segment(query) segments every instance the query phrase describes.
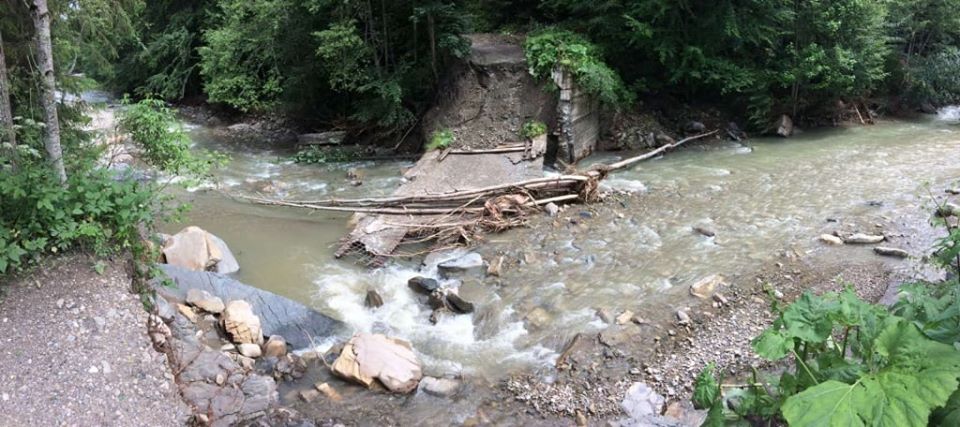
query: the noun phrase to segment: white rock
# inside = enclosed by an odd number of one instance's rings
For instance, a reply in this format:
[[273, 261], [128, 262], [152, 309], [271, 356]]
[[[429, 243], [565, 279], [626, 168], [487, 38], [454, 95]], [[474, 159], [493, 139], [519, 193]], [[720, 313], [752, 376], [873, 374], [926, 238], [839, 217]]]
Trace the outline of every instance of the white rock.
[[636, 382], [628, 389], [622, 402], [621, 406], [627, 415], [634, 419], [642, 419], [646, 417], [659, 415], [662, 411], [665, 401], [664, 397], [658, 394], [652, 389], [642, 382]]
[[221, 298], [215, 296], [204, 290], [196, 289], [189, 289], [186, 296], [187, 303], [199, 308], [209, 313], [213, 313], [217, 314], [222, 313], [225, 307]]
[[242, 300], [234, 300], [226, 304], [222, 317], [223, 327], [232, 339], [234, 343], [241, 344], [247, 343], [252, 344], [259, 344], [263, 342], [263, 338], [260, 320], [254, 313], [250, 304]]
[[95, 374], [99, 372], [99, 370], [97, 367], [93, 366], [92, 366], [88, 369], [88, 373]]
[[551, 217], [555, 217], [559, 212], [559, 208], [556, 204], [551, 202], [552, 203], [545, 204], [543, 208], [547, 215]]
[[228, 274], [240, 270], [235, 258], [222, 239], [198, 227], [191, 226], [168, 238], [165, 242], [162, 250], [166, 263], [195, 271], [215, 271], [222, 274]]
[[715, 292], [716, 288], [724, 284], [724, 278], [716, 274], [711, 275], [701, 279], [695, 283], [690, 288], [690, 294], [703, 299], [710, 298], [713, 293]]
[[422, 375], [420, 363], [408, 342], [378, 334], [358, 333], [352, 337], [332, 366], [333, 373], [341, 377], [370, 387], [375, 380], [379, 380], [388, 390], [400, 393], [408, 393], [416, 389]]
[[819, 240], [825, 243], [832, 245], [843, 245], [844, 241], [840, 238], [836, 236], [829, 234], [822, 234], [819, 236]]
[[872, 244], [881, 242], [886, 238], [882, 235], [870, 235], [862, 233], [856, 233], [843, 239], [844, 243], [851, 244]]
[[880, 246], [874, 248], [874, 252], [882, 256], [887, 256], [901, 258], [905, 258], [909, 257], [909, 253], [903, 249], [888, 247], [878, 247]]
[[253, 358], [257, 358], [261, 356], [262, 352], [260, 345], [249, 343], [242, 343], [238, 345], [238, 350], [240, 354], [246, 357]]

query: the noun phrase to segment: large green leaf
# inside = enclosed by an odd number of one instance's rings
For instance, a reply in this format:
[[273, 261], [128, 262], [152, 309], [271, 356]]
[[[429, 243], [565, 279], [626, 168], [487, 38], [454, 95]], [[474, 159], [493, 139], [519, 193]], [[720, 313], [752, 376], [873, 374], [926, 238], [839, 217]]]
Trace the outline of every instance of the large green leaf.
[[793, 348], [793, 340], [779, 332], [772, 329], [767, 329], [758, 337], [753, 342], [753, 347], [758, 355], [768, 360], [778, 360], [786, 356]]
[[782, 316], [785, 329], [785, 335], [798, 338], [804, 341], [815, 343], [824, 342], [831, 334], [833, 327], [833, 316], [839, 308], [835, 298], [819, 297], [806, 293], [785, 310]]
[[931, 410], [943, 405], [958, 386], [957, 379], [960, 375], [960, 353], [949, 346], [935, 342], [925, 337], [913, 324], [900, 319], [887, 325], [874, 344], [876, 355], [884, 363], [881, 369], [875, 373], [864, 376], [852, 384], [832, 380], [821, 383], [787, 399], [782, 408], [782, 414], [791, 426], [886, 426], [893, 427], [926, 426]]

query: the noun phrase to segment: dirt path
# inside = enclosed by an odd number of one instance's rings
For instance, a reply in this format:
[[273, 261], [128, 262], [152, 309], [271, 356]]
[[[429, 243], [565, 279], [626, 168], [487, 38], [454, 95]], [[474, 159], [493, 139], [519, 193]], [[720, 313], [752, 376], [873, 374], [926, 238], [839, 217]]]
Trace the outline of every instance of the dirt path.
[[56, 425], [183, 426], [189, 413], [176, 391], [164, 356], [154, 350], [146, 332], [147, 313], [143, 309], [137, 295], [130, 293], [130, 280], [121, 263], [105, 261], [103, 275], [93, 271], [94, 260], [86, 256], [73, 255], [47, 260], [43, 267], [32, 273], [0, 284], [0, 364], [3, 368], [0, 384], [0, 426]]

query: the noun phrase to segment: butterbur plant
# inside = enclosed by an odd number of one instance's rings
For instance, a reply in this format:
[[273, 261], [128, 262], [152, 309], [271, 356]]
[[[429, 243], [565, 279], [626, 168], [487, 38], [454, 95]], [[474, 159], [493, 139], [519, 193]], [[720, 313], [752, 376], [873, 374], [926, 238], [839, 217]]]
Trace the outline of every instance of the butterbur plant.
[[[952, 345], [941, 343], [927, 336], [916, 323], [887, 311], [885, 307], [864, 302], [850, 288], [840, 293], [828, 293], [821, 296], [806, 293], [780, 313], [774, 323], [753, 341], [753, 349], [763, 358], [773, 362], [789, 359], [793, 364], [768, 386], [755, 381], [751, 387], [733, 389], [711, 401], [707, 392], [695, 393], [695, 404], [711, 409], [706, 425], [723, 425], [724, 419], [753, 418], [771, 420], [779, 418], [792, 426], [927, 426], [934, 410], [945, 407], [957, 389], [960, 376], [960, 352]], [[730, 402], [738, 398], [747, 398], [738, 406]], [[698, 380], [698, 387], [709, 387], [709, 382]], [[712, 366], [701, 375], [712, 375]]]

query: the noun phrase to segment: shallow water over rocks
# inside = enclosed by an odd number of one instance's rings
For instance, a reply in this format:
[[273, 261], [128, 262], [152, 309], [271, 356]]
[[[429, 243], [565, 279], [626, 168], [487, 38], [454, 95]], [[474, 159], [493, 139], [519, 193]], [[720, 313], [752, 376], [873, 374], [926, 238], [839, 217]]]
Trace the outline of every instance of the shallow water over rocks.
[[[488, 237], [488, 242], [477, 249], [488, 263], [504, 257], [499, 278], [474, 275], [443, 281], [433, 267], [420, 272], [419, 260], [398, 260], [374, 271], [332, 257], [333, 247], [348, 230], [349, 215], [250, 205], [202, 188], [182, 195], [195, 206], [183, 223], [199, 226], [223, 238], [241, 263], [237, 279], [304, 303], [345, 323], [344, 340], [354, 331], [383, 333], [410, 341], [423, 363], [425, 376], [463, 375], [492, 381], [519, 370], [547, 370], [574, 333], [601, 330], [606, 324], [595, 314], [599, 308], [634, 311], [640, 319], [663, 317], [693, 303], [689, 285], [711, 274], [724, 275], [736, 287], [738, 273], [753, 268], [785, 251], [819, 254], [828, 263], [875, 257], [871, 247], [827, 246], [817, 241], [819, 235], [836, 231], [884, 233], [879, 224], [895, 224], [906, 230], [924, 230], [930, 191], [937, 195], [960, 179], [960, 128], [947, 112], [936, 119], [807, 132], [787, 140], [760, 138], [740, 143], [715, 141], [679, 151], [611, 176], [604, 184], [619, 193], [603, 204], [567, 207], [557, 218], [536, 217], [530, 227]], [[390, 194], [409, 162], [297, 165], [288, 159], [291, 153], [233, 144], [205, 127], [190, 130], [196, 145], [229, 152], [234, 160], [220, 178], [225, 192], [301, 199]], [[441, 285], [457, 288], [459, 295], [477, 306], [473, 314], [443, 315], [432, 325], [427, 300], [407, 287], [408, 279], [422, 275], [441, 279]], [[923, 255], [931, 242], [920, 238], [904, 250], [915, 256]], [[385, 304], [373, 309], [364, 304], [368, 290], [376, 290]], [[362, 170], [363, 184], [355, 187], [347, 176], [348, 169]], [[620, 155], [606, 152], [586, 161], [610, 161]], [[177, 231], [183, 224], [170, 224], [169, 231]]]

